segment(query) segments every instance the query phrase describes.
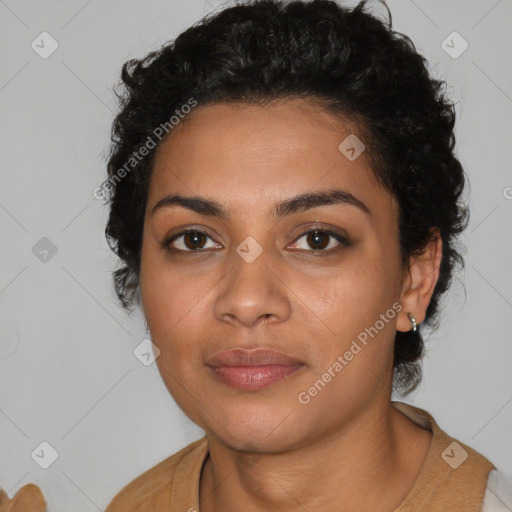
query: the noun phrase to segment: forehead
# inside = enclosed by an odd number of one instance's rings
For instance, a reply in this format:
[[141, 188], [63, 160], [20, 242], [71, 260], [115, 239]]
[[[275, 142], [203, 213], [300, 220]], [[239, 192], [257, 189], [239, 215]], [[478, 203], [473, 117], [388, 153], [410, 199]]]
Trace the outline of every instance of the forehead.
[[351, 193], [368, 205], [374, 215], [384, 216], [387, 210], [393, 216], [394, 198], [376, 182], [367, 156], [364, 151], [354, 160], [349, 159], [339, 148], [343, 141], [362, 140], [354, 122], [327, 112], [318, 104], [298, 99], [278, 102], [264, 106], [235, 103], [223, 103], [196, 107], [184, 122], [180, 122], [160, 144], [155, 157], [148, 202], [149, 209], [164, 195], [175, 193], [211, 197], [236, 209], [247, 212], [247, 207], [276, 202], [290, 196], [319, 189], [340, 188]]

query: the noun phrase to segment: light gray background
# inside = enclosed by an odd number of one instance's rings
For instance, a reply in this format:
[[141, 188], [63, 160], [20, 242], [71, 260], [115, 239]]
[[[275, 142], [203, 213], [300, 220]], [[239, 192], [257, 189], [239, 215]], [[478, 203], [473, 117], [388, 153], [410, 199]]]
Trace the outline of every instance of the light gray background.
[[[204, 434], [176, 407], [161, 379], [155, 364], [145, 367], [132, 352], [146, 335], [140, 312], [130, 318], [117, 304], [109, 274], [116, 264], [103, 236], [107, 212], [92, 193], [106, 175], [104, 161], [116, 104], [112, 88], [126, 59], [142, 56], [168, 38], [172, 38], [215, 7], [214, 0], [83, 1], [48, 0], [44, 2], [0, 0], [0, 74], [1, 162], [0, 215], [1, 228], [0, 311], [0, 484], [11, 496], [29, 481], [41, 486], [51, 512], [103, 510], [114, 494], [134, 477]], [[512, 184], [511, 163], [512, 80], [510, 23], [512, 19], [512, 0], [390, 0], [395, 29], [408, 34], [430, 62], [433, 74], [447, 80], [452, 98], [457, 99], [458, 154], [471, 180], [471, 222], [461, 242], [466, 255], [466, 271], [455, 281], [443, 311], [442, 328], [431, 336], [424, 364], [425, 376], [420, 390], [404, 400], [429, 410], [444, 430], [483, 453], [501, 469], [512, 473], [512, 338], [510, 332], [512, 298], [511, 255]], [[51, 56], [43, 60], [30, 46], [43, 30], [49, 32], [60, 46]], [[59, 456], [48, 469], [42, 469], [30, 455], [44, 440], [54, 447]], [[455, 30], [470, 44], [459, 58], [450, 57], [440, 45]], [[33, 247], [45, 236], [57, 247], [57, 253], [43, 262], [34, 255]], [[466, 283], [467, 301], [460, 283]]]

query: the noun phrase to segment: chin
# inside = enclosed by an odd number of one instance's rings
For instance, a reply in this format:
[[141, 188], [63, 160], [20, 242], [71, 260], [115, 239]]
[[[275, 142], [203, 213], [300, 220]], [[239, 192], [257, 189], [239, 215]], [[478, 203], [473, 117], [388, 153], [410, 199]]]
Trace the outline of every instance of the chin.
[[213, 430], [206, 426], [202, 428], [226, 445], [241, 452], [250, 451], [273, 453], [286, 450], [301, 442], [301, 434], [296, 430], [298, 424], [304, 424], [291, 414], [287, 417], [282, 415], [263, 418], [255, 411], [255, 415], [241, 414], [237, 416], [226, 415], [223, 425], [219, 429], [219, 424], [213, 424]]

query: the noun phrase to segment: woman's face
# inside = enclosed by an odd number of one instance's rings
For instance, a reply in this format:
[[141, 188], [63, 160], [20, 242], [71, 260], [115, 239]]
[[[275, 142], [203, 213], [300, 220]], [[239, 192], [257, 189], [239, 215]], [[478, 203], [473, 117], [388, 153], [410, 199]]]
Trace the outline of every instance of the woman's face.
[[[365, 152], [349, 137], [351, 129], [339, 119], [300, 99], [267, 107], [219, 104], [196, 108], [185, 121], [177, 125], [159, 147], [150, 184], [144, 229], [140, 281], [143, 306], [154, 343], [161, 352], [156, 362], [166, 386], [182, 410], [205, 431], [238, 450], [248, 445], [266, 451], [296, 448], [348, 426], [352, 417], [371, 407], [389, 403], [395, 331], [403, 285], [399, 251], [397, 203], [374, 181]], [[238, 385], [218, 377], [224, 371], [208, 366], [216, 352], [237, 348], [270, 347], [291, 357], [298, 367], [284, 367], [286, 377], [252, 385], [259, 369], [223, 369]], [[331, 192], [340, 191], [337, 197], [353, 197], [354, 201], [327, 201], [325, 197], [292, 202], [298, 196]], [[169, 196], [202, 199], [196, 203], [163, 199]], [[205, 233], [179, 234], [195, 228]], [[303, 234], [318, 228], [318, 233]]]

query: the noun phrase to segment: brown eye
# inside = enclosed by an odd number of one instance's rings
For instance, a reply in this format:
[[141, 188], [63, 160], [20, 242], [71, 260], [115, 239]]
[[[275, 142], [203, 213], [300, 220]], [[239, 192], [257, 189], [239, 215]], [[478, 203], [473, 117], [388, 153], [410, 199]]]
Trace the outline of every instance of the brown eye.
[[183, 231], [175, 235], [169, 240], [165, 242], [165, 246], [170, 246], [171, 250], [187, 252], [192, 252], [215, 248], [219, 247], [214, 243], [207, 246], [209, 239], [212, 243], [213, 241], [207, 233], [197, 229], [188, 229], [190, 230]]
[[308, 244], [315, 250], [320, 249], [324, 249], [328, 246], [330, 235], [326, 233], [321, 231], [316, 230], [308, 233], [306, 239]]
[[190, 232], [183, 235], [183, 241], [185, 246], [189, 249], [201, 249], [205, 245], [207, 236], [202, 233], [198, 232]]
[[296, 239], [293, 248], [311, 252], [317, 251], [327, 253], [333, 252], [337, 250], [339, 246], [348, 246], [349, 244], [345, 238], [333, 232], [316, 228], [314, 229], [310, 229], [306, 231]]

